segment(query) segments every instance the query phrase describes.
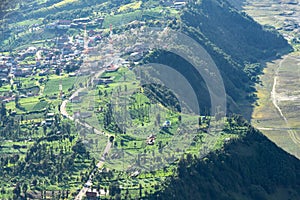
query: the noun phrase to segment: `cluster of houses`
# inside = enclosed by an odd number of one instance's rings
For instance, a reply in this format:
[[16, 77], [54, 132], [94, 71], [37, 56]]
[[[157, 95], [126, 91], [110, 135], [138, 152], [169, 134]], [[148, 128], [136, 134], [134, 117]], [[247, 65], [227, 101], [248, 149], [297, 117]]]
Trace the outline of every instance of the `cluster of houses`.
[[55, 114], [53, 113], [47, 113], [45, 120], [45, 121], [42, 122], [42, 125], [46, 124], [44, 125], [49, 126], [50, 126], [54, 123], [55, 119]]
[[91, 19], [88, 17], [84, 18], [80, 18], [71, 20], [58, 20], [45, 26], [46, 29], [51, 29], [49, 30], [56, 29], [61, 29], [78, 28], [83, 28], [86, 26], [88, 27], [101, 28], [104, 20], [104, 18], [99, 18]]
[[164, 0], [163, 2], [165, 6], [169, 6], [177, 9], [182, 9], [185, 5], [186, 7], [187, 1], [179, 0], [178, 0]]
[[0, 55], [0, 75], [1, 85], [4, 82], [8, 82], [8, 76], [10, 72], [10, 68], [14, 65], [15, 65], [15, 63], [14, 59], [10, 56]]
[[[29, 47], [18, 52], [14, 54], [8, 55], [0, 55], [0, 79], [5, 82], [7, 82], [9, 77], [27, 77], [33, 75], [37, 73], [41, 76], [45, 76], [55, 72], [56, 69], [65, 70], [68, 72], [75, 71], [71, 69], [78, 69], [83, 61], [85, 45], [85, 41], [84, 36], [78, 35], [71, 37], [66, 36], [68, 35], [65, 35], [46, 41], [55, 44], [55, 48], [41, 47]], [[87, 40], [88, 44], [92, 45], [96, 45], [101, 39], [101, 32], [97, 32], [91, 29], [88, 33]]]
[[[85, 75], [84, 70], [76, 71], [84, 65], [83, 60], [87, 53], [92, 53], [88, 51], [98, 45], [102, 39], [102, 31], [96, 31], [97, 28], [101, 28], [104, 18], [91, 18], [87, 17], [70, 20], [60, 20], [44, 25], [33, 25], [29, 28], [38, 28], [52, 30], [54, 29], [85, 28], [91, 29], [82, 34], [71, 36], [63, 35], [55, 38], [49, 39], [46, 42], [54, 44], [55, 48], [44, 47], [36, 47], [32, 46], [18, 51], [17, 53], [11, 54], [0, 55], [0, 85], [5, 84], [13, 84], [12, 80], [16, 81], [18, 77], [29, 77], [35, 75], [41, 76], [40, 83], [46, 80], [45, 76], [57, 73], [66, 72], [70, 75], [76, 72], [76, 75]], [[142, 59], [147, 48], [144, 44], [137, 44], [127, 47], [123, 50], [130, 53], [127, 58], [128, 62], [136, 64]], [[170, 3], [170, 6], [177, 8], [182, 7], [186, 5], [186, 1], [175, 1], [167, 0], [163, 3]], [[94, 84], [109, 84], [113, 82], [113, 78], [101, 78], [94, 81]], [[111, 55], [111, 50], [108, 44], [102, 50], [102, 55]], [[115, 71], [119, 69], [116, 67], [108, 67], [106, 71]], [[0, 94], [4, 100], [13, 97], [8, 95], [4, 99], [3, 94]], [[96, 69], [100, 66], [96, 63]], [[105, 52], [105, 48], [107, 48], [107, 52]], [[100, 53], [96, 50], [97, 53]]]
[[[17, 84], [19, 78], [26, 77], [30, 77], [34, 75], [37, 75], [41, 77], [39, 82], [41, 83], [45, 80], [44, 76], [62, 72], [62, 70], [70, 74], [76, 70], [79, 69], [83, 62], [83, 57], [82, 53], [84, 49], [83, 45], [80, 41], [82, 36], [75, 36], [74, 39], [66, 36], [63, 36], [58, 38], [53, 39], [56, 43], [57, 48], [40, 47], [36, 47], [32, 46], [14, 53], [10, 53], [0, 54], [0, 87], [4, 84]], [[5, 94], [0, 94], [0, 99], [5, 100], [9, 100], [12, 96]]]
[[[44, 76], [50, 74], [51, 72], [50, 68], [54, 69], [57, 68], [61, 69], [73, 67], [82, 64], [82, 54], [85, 48], [85, 43], [86, 41], [88, 46], [96, 46], [102, 38], [101, 33], [94, 30], [88, 30], [86, 40], [83, 35], [78, 35], [71, 37], [65, 35], [45, 41], [56, 44], [56, 48], [37, 47], [29, 47], [26, 49], [21, 50], [15, 55], [0, 55], [0, 79], [4, 79], [1, 81], [8, 81], [8, 76], [10, 73], [15, 77], [24, 77], [33, 75], [35, 70], [40, 68], [39, 75]], [[96, 28], [101, 27], [104, 20], [104, 18], [91, 19], [89, 17], [85, 18], [81, 18], [70, 20], [59, 20], [41, 27], [47, 29], [66, 29], [74, 27], [83, 28], [87, 26], [92, 26]]]
[[[148, 136], [146, 140], [147, 145], [154, 145], [156, 139], [156, 135], [151, 134], [151, 135]], [[163, 123], [163, 126], [161, 127], [166, 128], [171, 127], [171, 121], [167, 120]]]

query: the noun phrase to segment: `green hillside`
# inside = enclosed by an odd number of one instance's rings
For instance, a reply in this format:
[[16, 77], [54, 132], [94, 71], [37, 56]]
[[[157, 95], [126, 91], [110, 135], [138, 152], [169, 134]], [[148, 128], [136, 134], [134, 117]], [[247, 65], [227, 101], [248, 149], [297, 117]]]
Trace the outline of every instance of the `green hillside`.
[[177, 172], [178, 176], [170, 178], [167, 182], [163, 190], [152, 196], [148, 199], [181, 199], [229, 200], [249, 200], [253, 199], [258, 200], [288, 199], [292, 200], [296, 200], [300, 198], [300, 161], [276, 146], [258, 131], [249, 126], [246, 134], [237, 139], [226, 144], [224, 148], [212, 153], [205, 157], [200, 159], [187, 156], [180, 161]]
[[[0, 199], [86, 199], [86, 190], [102, 199], [164, 199], [227, 200], [300, 199], [300, 161], [278, 147], [250, 125], [246, 120], [250, 119], [253, 107], [257, 100], [255, 85], [260, 83], [259, 77], [263, 72], [266, 62], [292, 51], [292, 47], [275, 29], [261, 25], [246, 14], [233, 7], [230, 3], [239, 8], [239, 0], [206, 0], [188, 1], [177, 7], [173, 0], [33, 0], [11, 1], [4, 0], [0, 6], [1, 86], [0, 127]], [[142, 32], [150, 27], [163, 34], [166, 27], [185, 33], [205, 49], [214, 61], [222, 77], [226, 91], [228, 113], [223, 117], [216, 106], [216, 115], [212, 116], [210, 95], [204, 80], [189, 61], [169, 51], [157, 49], [154, 45], [147, 49], [147, 44], [155, 41], [143, 41], [133, 32]], [[149, 73], [142, 74], [135, 69], [147, 63], [158, 63], [170, 66], [186, 78], [196, 93], [201, 112], [194, 115], [186, 114], [177, 97], [171, 89], [157, 83], [143, 84], [143, 77], [157, 78]], [[135, 39], [133, 43], [121, 43], [130, 39], [128, 33]], [[182, 46], [170, 43], [165, 44], [178, 49]], [[217, 74], [207, 70], [212, 76]]]
[[[221, 0], [203, 0], [203, 1], [188, 4], [188, 8], [183, 11], [179, 21], [174, 20], [170, 22], [170, 26], [176, 29], [180, 29], [201, 44], [207, 51], [213, 59], [220, 71], [223, 79], [228, 97], [228, 107], [231, 112], [243, 114], [248, 120], [252, 111], [252, 103], [254, 103], [256, 98], [253, 94], [254, 90], [254, 84], [260, 81], [257, 76], [261, 73], [264, 65], [263, 60], [268, 60], [273, 57], [280, 56], [282, 53], [291, 51], [292, 49], [284, 38], [277, 32], [273, 30], [267, 30], [248, 16], [232, 7], [227, 1]], [[149, 58], [149, 62], [159, 62], [172, 66], [186, 76], [190, 80], [195, 81], [191, 83], [198, 93], [198, 99], [200, 99], [202, 110], [210, 105], [208, 101], [206, 89], [201, 83], [201, 77], [195, 77], [195, 73], [190, 70], [191, 66], [185, 61], [170, 53], [164, 52], [155, 54]]]

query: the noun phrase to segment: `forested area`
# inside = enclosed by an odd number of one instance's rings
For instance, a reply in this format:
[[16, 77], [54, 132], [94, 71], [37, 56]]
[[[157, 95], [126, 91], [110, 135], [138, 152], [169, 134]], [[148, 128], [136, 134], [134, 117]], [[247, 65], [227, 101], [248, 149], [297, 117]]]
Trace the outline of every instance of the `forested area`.
[[[81, 189], [96, 190], [96, 194], [103, 199], [137, 198], [144, 199], [219, 199], [226, 200], [300, 199], [300, 165], [299, 160], [280, 149], [240, 116], [232, 113], [239, 113], [249, 119], [257, 99], [254, 85], [260, 83], [259, 76], [264, 68], [264, 62], [272, 58], [278, 58], [292, 49], [287, 41], [273, 28], [261, 26], [246, 14], [235, 9], [225, 0], [212, 0], [190, 1], [177, 7], [173, 1], [97, 0], [82, 0], [9, 1], [5, 0], [0, 3], [1, 33], [3, 70], [1, 84], [3, 102], [0, 106], [0, 185], [0, 199], [74, 199]], [[159, 49], [146, 49], [147, 44], [127, 45], [128, 52], [117, 52], [117, 40], [130, 31], [138, 31], [150, 28], [162, 30], [168, 28], [185, 33], [203, 47], [212, 58], [219, 70], [226, 89], [228, 113], [224, 117], [219, 113], [212, 117], [210, 95], [203, 78], [190, 62], [174, 53]], [[184, 116], [184, 108], [176, 95], [166, 87], [159, 84], [143, 84], [132, 69], [148, 63], [158, 63], [172, 67], [190, 83], [198, 98], [200, 113], [195, 116]], [[115, 68], [104, 76], [95, 75], [94, 70]], [[102, 63], [108, 57], [118, 61]], [[186, 119], [192, 121], [192, 117], [196, 124], [189, 124]], [[211, 133], [210, 128], [215, 126], [217, 131]], [[90, 65], [96, 69], [84, 71]], [[156, 170], [166, 160], [167, 165]], [[135, 60], [136, 53], [142, 56]], [[224, 122], [224, 127], [218, 126]]]
[[232, 140], [221, 149], [208, 155], [203, 158], [195, 158], [189, 155], [179, 161], [177, 175], [178, 176], [174, 176], [167, 181], [162, 191], [150, 197], [150, 199], [187, 199], [199, 199], [212, 200], [216, 199], [225, 200], [239, 200], [243, 199], [248, 200], [253, 199], [257, 200], [278, 199], [288, 199], [295, 200], [300, 198], [300, 162], [298, 159], [279, 148], [258, 131], [241, 119], [238, 123], [244, 124], [249, 127], [247, 133], [239, 139]]
[[[228, 108], [230, 112], [243, 114], [248, 119], [250, 119], [251, 105], [256, 99], [254, 84], [259, 82], [258, 74], [261, 74], [264, 66], [259, 62], [276, 57], [280, 57], [281, 54], [292, 50], [286, 40], [275, 30], [268, 30], [256, 22], [246, 14], [239, 11], [234, 8], [227, 2], [223, 0], [205, 0], [188, 4], [188, 8], [183, 10], [179, 20], [170, 21], [169, 26], [174, 29], [181, 30], [196, 41], [205, 48], [216, 64], [222, 76], [228, 98]], [[146, 58], [144, 62], [156, 62], [169, 65], [184, 75], [198, 92], [198, 99], [201, 105], [202, 110], [209, 108], [210, 102], [206, 97], [208, 93], [201, 77], [195, 75], [195, 70], [193, 71], [190, 63], [176, 55], [169, 52], [161, 51], [157, 51]]]
[[[95, 160], [90, 157], [90, 153], [87, 151], [86, 147], [78, 137], [73, 125], [56, 115], [53, 123], [50, 127], [46, 125], [35, 125], [35, 123], [28, 125], [23, 124], [24, 120], [23, 118], [6, 109], [5, 104], [2, 104], [0, 110], [1, 125], [0, 130], [0, 148], [1, 152], [0, 159], [0, 175], [8, 186], [11, 182], [15, 185], [11, 193], [12, 188], [8, 189], [3, 186], [4, 182], [2, 182], [1, 194], [8, 198], [13, 193], [12, 199], [27, 198], [34, 198], [31, 196], [33, 191], [41, 191], [39, 195], [41, 198], [48, 189], [49, 191], [49, 186], [53, 187], [61, 191], [58, 195], [69, 196], [71, 188], [78, 183], [86, 181], [90, 170], [94, 168]], [[65, 188], [63, 193], [59, 187]], [[29, 193], [26, 191], [32, 191]]]

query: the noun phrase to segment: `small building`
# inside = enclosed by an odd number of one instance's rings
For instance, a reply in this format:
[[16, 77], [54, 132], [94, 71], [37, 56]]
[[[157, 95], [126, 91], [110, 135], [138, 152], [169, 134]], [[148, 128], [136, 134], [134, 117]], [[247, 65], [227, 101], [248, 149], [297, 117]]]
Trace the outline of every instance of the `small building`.
[[57, 25], [70, 25], [72, 21], [70, 20], [58, 20], [57, 23]]
[[74, 97], [70, 100], [72, 103], [80, 103], [81, 102], [81, 98], [78, 96], [76, 96]]
[[56, 115], [54, 113], [47, 113], [46, 118], [52, 118]]
[[54, 118], [47, 118], [46, 120], [45, 118], [45, 123], [47, 126], [51, 126], [55, 120]]
[[51, 23], [47, 25], [46, 24], [45, 28], [51, 30], [55, 29], [56, 27], [56, 23]]
[[138, 170], [134, 172], [129, 176], [133, 177], [137, 177], [140, 173]]
[[70, 77], [76, 77], [78, 75], [76, 73], [72, 72], [67, 75]]
[[132, 61], [138, 61], [142, 59], [143, 57], [143, 52], [135, 52], [131, 53], [128, 59]]
[[89, 200], [96, 200], [100, 199], [99, 196], [99, 194], [97, 190], [95, 189], [89, 189], [86, 193], [86, 199]]
[[170, 127], [171, 125], [171, 121], [167, 120], [163, 123], [163, 127]]
[[82, 91], [78, 93], [78, 96], [84, 96], [88, 94], [88, 92], [86, 91]]
[[14, 76], [17, 77], [24, 77], [28, 76], [32, 74], [32, 69], [26, 68], [19, 68], [14, 71]]
[[78, 111], [74, 112], [73, 118], [78, 119], [84, 119], [92, 117], [93, 113], [92, 115], [92, 112], [83, 112]]
[[32, 46], [33, 47], [28, 47], [26, 51], [26, 53], [31, 54], [35, 54], [37, 52], [37, 48]]
[[90, 21], [90, 18], [88, 17], [84, 18], [81, 18], [75, 19], [74, 18], [73, 23], [78, 23], [76, 24], [82, 23], [86, 23]]
[[114, 72], [118, 71], [119, 67], [119, 66], [112, 65], [106, 68], [108, 69], [104, 70], [107, 72]]
[[174, 8], [179, 9], [183, 8], [186, 4], [186, 2], [185, 1], [182, 1], [178, 2], [174, 2]]
[[155, 135], [151, 134], [151, 135], [147, 137], [147, 141], [146, 141], [148, 145], [154, 145], [156, 137]]
[[98, 85], [105, 85], [113, 83], [113, 78], [111, 77], [105, 77], [98, 79], [94, 79], [93, 82], [93, 84]]
[[92, 117], [92, 113], [90, 112], [80, 112], [80, 117], [83, 118], [83, 119]]

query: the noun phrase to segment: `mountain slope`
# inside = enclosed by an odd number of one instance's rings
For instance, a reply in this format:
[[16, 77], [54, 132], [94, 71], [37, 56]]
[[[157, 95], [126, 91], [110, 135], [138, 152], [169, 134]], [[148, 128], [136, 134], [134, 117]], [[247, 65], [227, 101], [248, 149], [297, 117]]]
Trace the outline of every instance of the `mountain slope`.
[[[224, 81], [229, 103], [228, 107], [231, 112], [237, 113], [241, 113], [249, 120], [252, 109], [251, 105], [255, 100], [253, 84], [258, 81], [257, 76], [262, 71], [263, 67], [259, 64], [254, 64], [278, 55], [282, 52], [286, 52], [291, 50], [291, 48], [283, 37], [276, 32], [272, 31], [266, 30], [251, 18], [243, 13], [241, 13], [230, 5], [227, 1], [221, 0], [204, 0], [196, 3], [189, 3], [186, 9], [183, 10], [180, 21], [176, 20], [169, 23], [172, 28], [179, 28], [202, 45], [212, 57], [219, 69]], [[179, 70], [183, 74], [187, 73], [186, 78], [190, 80], [193, 86], [198, 93], [198, 100], [203, 103], [201, 110], [205, 110], [203, 107], [209, 107], [210, 103], [207, 103], [207, 94], [202, 93], [206, 90], [203, 84], [199, 84], [199, 77], [193, 82], [193, 72], [186, 69], [190, 68], [189, 64], [176, 56], [166, 52], [163, 52], [150, 59], [151, 62], [159, 62], [170, 65]]]
[[180, 161], [178, 171], [178, 176], [170, 179], [163, 190], [150, 197], [150, 199], [179, 199], [213, 199], [248, 200], [253, 199], [257, 200], [268, 199], [288, 199], [293, 200], [300, 199], [300, 161], [296, 158], [287, 153], [278, 147], [259, 132], [251, 127], [249, 127], [246, 135], [237, 140], [231, 142], [225, 146], [223, 150], [211, 153], [206, 157], [202, 159], [194, 158], [195, 159], [187, 158]]
[[276, 55], [277, 52], [287, 47], [289, 45], [279, 33], [267, 31], [258, 23], [244, 13], [239, 12], [226, 1], [222, 0], [203, 0], [201, 4], [197, 5], [193, 5], [183, 14], [182, 18], [185, 24], [190, 27], [194, 27], [200, 30], [211, 42], [215, 44], [227, 54], [229, 54], [232, 58], [240, 63], [247, 62], [256, 62], [259, 60], [268, 58]]

